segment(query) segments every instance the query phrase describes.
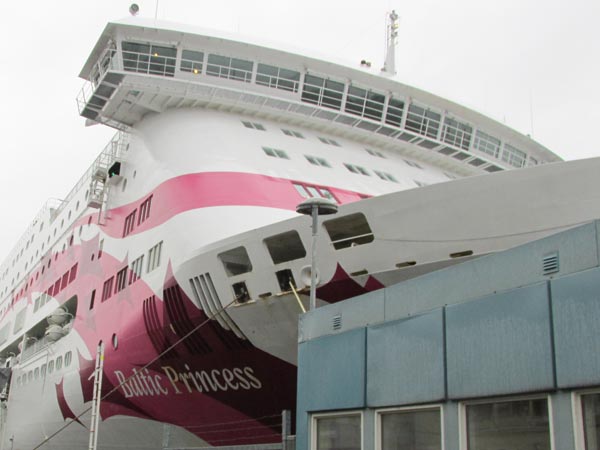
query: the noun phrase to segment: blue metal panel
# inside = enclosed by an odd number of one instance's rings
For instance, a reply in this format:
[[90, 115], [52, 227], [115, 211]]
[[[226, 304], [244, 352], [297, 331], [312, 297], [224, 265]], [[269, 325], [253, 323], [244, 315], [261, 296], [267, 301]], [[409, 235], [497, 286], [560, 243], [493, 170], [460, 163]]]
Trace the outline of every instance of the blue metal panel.
[[439, 309], [426, 314], [369, 328], [367, 332], [367, 404], [372, 407], [400, 405], [423, 402], [437, 401], [445, 397], [443, 339], [443, 310]]
[[354, 330], [334, 336], [328, 336], [310, 341], [299, 346], [298, 365], [298, 386], [299, 398], [302, 397], [304, 408], [308, 411], [319, 411], [333, 409], [357, 408], [365, 406], [365, 344], [366, 328]]
[[565, 277], [552, 281], [551, 285], [557, 373], [558, 387], [590, 385], [600, 383], [600, 269], [594, 269]]
[[446, 316], [448, 396], [452, 398], [459, 398], [494, 395], [549, 389], [554, 385], [548, 293], [546, 282], [487, 297], [483, 299], [449, 307]]

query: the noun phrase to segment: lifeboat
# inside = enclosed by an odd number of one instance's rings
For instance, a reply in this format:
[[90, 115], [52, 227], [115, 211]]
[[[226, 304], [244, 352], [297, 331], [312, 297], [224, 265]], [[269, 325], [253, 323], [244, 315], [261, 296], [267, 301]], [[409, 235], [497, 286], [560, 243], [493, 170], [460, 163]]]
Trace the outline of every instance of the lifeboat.
[[46, 318], [49, 325], [63, 325], [68, 321], [72, 315], [63, 308], [59, 308]]
[[52, 324], [47, 329], [46, 328], [45, 335], [50, 342], [54, 342], [60, 339], [66, 335], [67, 331], [61, 326], [56, 324]]

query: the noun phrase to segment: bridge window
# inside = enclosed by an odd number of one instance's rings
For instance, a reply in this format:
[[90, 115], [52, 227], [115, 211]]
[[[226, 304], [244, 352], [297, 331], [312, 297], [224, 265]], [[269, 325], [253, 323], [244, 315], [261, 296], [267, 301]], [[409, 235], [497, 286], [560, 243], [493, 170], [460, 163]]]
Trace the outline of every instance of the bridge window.
[[323, 224], [336, 250], [369, 243], [374, 240], [374, 236], [365, 216], [361, 213], [357, 213], [325, 221]]
[[204, 53], [196, 51], [188, 50], [182, 50], [182, 57], [180, 66], [180, 70], [186, 72], [190, 72], [194, 74], [200, 74], [202, 71], [204, 57]]
[[350, 85], [348, 89], [348, 93], [345, 107], [345, 111], [355, 115], [381, 121], [385, 99], [384, 94]]
[[206, 73], [208, 75], [240, 81], [247, 82], [251, 81], [253, 66], [253, 62], [236, 58], [232, 58], [214, 54], [209, 54]]
[[406, 129], [431, 138], [437, 138], [437, 134], [440, 126], [441, 117], [440, 113], [434, 111], [411, 103], [409, 106], [405, 127]]
[[122, 48], [124, 69], [127, 71], [157, 75], [169, 76], [173, 76], [175, 71], [175, 64], [177, 51], [175, 47], [170, 47], [123, 41]]
[[477, 130], [475, 134], [474, 145], [475, 149], [481, 152], [492, 156], [498, 158], [500, 152], [501, 142], [500, 140], [479, 130]]
[[452, 118], [446, 116], [444, 123], [442, 138], [442, 141], [468, 151], [470, 145], [472, 134], [472, 127], [469, 125]]
[[502, 160], [506, 162], [512, 166], [520, 168], [520, 167], [524, 167], [526, 161], [527, 155], [526, 153], [508, 144], [504, 144], [504, 150], [502, 154]]
[[344, 83], [316, 76], [308, 74], [306, 74], [305, 77], [302, 95], [302, 101], [339, 110], [341, 107], [344, 88]]
[[292, 92], [297, 92], [300, 78], [300, 72], [264, 64], [258, 64], [256, 79], [256, 84], [262, 85]]
[[385, 122], [390, 125], [401, 126], [401, 123], [405, 104], [404, 101], [391, 97], [388, 102], [388, 106], [385, 118]]

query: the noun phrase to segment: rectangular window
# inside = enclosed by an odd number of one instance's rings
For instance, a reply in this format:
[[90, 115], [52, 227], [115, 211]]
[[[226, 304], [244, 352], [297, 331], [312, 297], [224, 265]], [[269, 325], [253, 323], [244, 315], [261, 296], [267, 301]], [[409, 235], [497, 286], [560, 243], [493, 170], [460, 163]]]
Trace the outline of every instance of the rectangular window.
[[300, 76], [300, 72], [259, 63], [257, 69], [256, 84], [293, 92], [298, 92]]
[[591, 394], [586, 394], [581, 396], [582, 417], [583, 427], [583, 436], [585, 444], [585, 450], [600, 450], [600, 393], [595, 393]]
[[209, 54], [207, 63], [206, 74], [208, 75], [245, 82], [250, 82], [252, 77], [253, 63], [254, 62], [250, 61], [213, 54]]
[[442, 450], [441, 417], [440, 408], [434, 408], [405, 409], [393, 411], [386, 411], [379, 413], [378, 417], [379, 437], [380, 441], [379, 450], [386, 450], [408, 449], [413, 450]]
[[350, 85], [348, 91], [345, 108], [345, 112], [379, 121], [382, 117], [385, 100], [385, 95], [374, 91], [365, 89]]
[[103, 302], [110, 298], [112, 295], [113, 281], [114, 283], [114, 276], [107, 279], [104, 283], [103, 288], [102, 297], [101, 301]]
[[129, 284], [131, 284], [138, 280], [141, 277], [143, 265], [144, 255], [142, 255], [132, 262], [129, 275]]
[[182, 57], [180, 65], [180, 70], [185, 72], [189, 72], [195, 74], [200, 74], [202, 71], [204, 57], [204, 53], [196, 51], [188, 50], [182, 50]]
[[91, 311], [94, 307], [94, 304], [96, 291], [95, 289], [93, 290], [92, 291], [90, 297], [89, 308]]
[[73, 282], [75, 279], [77, 275], [77, 272], [78, 264], [74, 264], [70, 270], [69, 279], [69, 284]]
[[510, 400], [476, 404], [467, 404], [465, 408], [466, 416], [467, 450], [486, 450], [492, 448], [497, 448], [498, 443], [502, 442], [503, 447], [509, 449], [524, 449], [551, 450], [548, 408], [548, 402], [546, 398], [509, 401]]
[[502, 160], [506, 162], [512, 166], [519, 168], [524, 167], [527, 157], [526, 153], [508, 144], [504, 144], [504, 150], [502, 154]]
[[245, 247], [238, 247], [219, 254], [218, 257], [221, 261], [228, 276], [234, 276], [249, 272], [252, 270], [252, 265]]
[[388, 106], [385, 118], [385, 123], [399, 127], [401, 126], [402, 117], [405, 105], [404, 101], [391, 97], [388, 102]]
[[243, 125], [247, 128], [263, 131], [266, 131], [265, 127], [261, 124], [247, 121], [242, 121]]
[[421, 106], [411, 103], [409, 106], [405, 127], [406, 129], [431, 138], [437, 138], [437, 134], [440, 126], [441, 114], [437, 112]]
[[264, 153], [268, 155], [269, 156], [284, 159], [290, 159], [286, 152], [282, 150], [268, 147], [262, 147]]
[[423, 169], [423, 167], [416, 163], [412, 161], [403, 159], [404, 162], [408, 165], [415, 168]]
[[362, 450], [362, 418], [360, 413], [347, 413], [344, 414], [313, 416], [312, 421], [312, 450]]
[[356, 213], [329, 220], [322, 222], [336, 250], [371, 243], [374, 239], [374, 235], [364, 214], [360, 213]]
[[148, 259], [147, 272], [150, 272], [157, 268], [160, 264], [161, 257], [162, 241], [161, 241], [149, 250], [148, 255]]
[[122, 237], [124, 237], [128, 235], [132, 232], [134, 228], [137, 211], [137, 209], [135, 209], [125, 218], [123, 230]]
[[[143, 201], [140, 205], [140, 210], [137, 224], [139, 225], [149, 218], [150, 215], [151, 205], [153, 195], [150, 195], [148, 198]], [[134, 218], [135, 220], [135, 215]]]
[[305, 155], [305, 157], [311, 164], [319, 166], [326, 167], [330, 168], [331, 167], [329, 163], [323, 158], [317, 157], [315, 156]]
[[98, 258], [99, 260], [102, 256], [103, 250], [104, 239], [101, 239], [99, 243]]
[[302, 96], [302, 101], [339, 110], [341, 109], [344, 88], [344, 84], [345, 83], [308, 74], [305, 75]]
[[379, 157], [381, 158], [385, 158], [385, 157], [381, 152], [377, 151], [367, 148], [365, 148], [366, 152], [373, 156]]
[[341, 147], [341, 145], [336, 141], [335, 140], [323, 137], [318, 137], [319, 140], [324, 143], [330, 145]]
[[497, 138], [494, 137], [479, 130], [477, 130], [475, 134], [474, 145], [475, 149], [481, 152], [492, 156], [498, 158], [500, 150], [501, 145], [501, 141]]
[[366, 176], [370, 176], [370, 175], [366, 169], [360, 166], [352, 164], [346, 163], [344, 163], [344, 166], [351, 172], [357, 174], [361, 174]]
[[125, 70], [134, 72], [166, 76], [173, 76], [175, 71], [175, 66], [177, 50], [175, 47], [170, 47], [150, 44], [146, 44], [123, 41], [122, 46], [123, 62]]
[[296, 131], [287, 129], [282, 129], [282, 131], [285, 135], [299, 138], [304, 139], [304, 136], [300, 133]]
[[470, 145], [472, 134], [472, 127], [469, 125], [447, 116], [444, 121], [444, 125], [442, 135], [442, 140], [446, 143], [463, 149], [468, 150]]
[[398, 181], [394, 176], [386, 172], [375, 170], [374, 171], [374, 172], [377, 176], [383, 180], [394, 182], [396, 182], [397, 184]]
[[306, 251], [297, 231], [294, 230], [286, 232], [263, 239], [265, 244], [273, 261], [274, 264], [278, 264], [302, 258], [306, 256]]
[[304, 198], [319, 197], [328, 199], [338, 203], [338, 201], [328, 188], [320, 187], [301, 184], [299, 183], [292, 183], [297, 192]]
[[119, 271], [116, 276], [115, 293], [115, 294], [121, 291], [126, 288], [127, 273], [128, 267], [125, 267]]

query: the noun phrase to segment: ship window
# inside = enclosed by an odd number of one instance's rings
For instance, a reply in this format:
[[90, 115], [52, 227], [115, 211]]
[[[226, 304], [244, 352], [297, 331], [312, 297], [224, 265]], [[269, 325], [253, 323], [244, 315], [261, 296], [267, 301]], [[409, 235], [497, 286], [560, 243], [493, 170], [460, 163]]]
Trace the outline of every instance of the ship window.
[[311, 164], [319, 166], [326, 167], [330, 168], [331, 167], [329, 163], [323, 158], [317, 157], [315, 156], [305, 155], [305, 157]]
[[112, 344], [114, 349], [116, 350], [118, 347], [118, 339], [116, 334], [113, 334], [112, 337]]
[[341, 107], [344, 88], [344, 83], [316, 76], [308, 74], [306, 73], [303, 88], [302, 97], [302, 101], [339, 110]]
[[502, 160], [515, 167], [524, 167], [527, 156], [526, 153], [508, 144], [504, 144], [504, 150], [502, 154]]
[[47, 372], [49, 374], [53, 373], [54, 369], [54, 360], [50, 360], [48, 363], [48, 367]]
[[394, 176], [386, 172], [385, 172], [374, 170], [374, 172], [377, 176], [383, 180], [394, 182], [396, 182], [397, 184], [398, 181]]
[[115, 294], [121, 291], [126, 288], [127, 273], [128, 267], [125, 267], [119, 271], [116, 276], [115, 290]]
[[148, 255], [148, 259], [147, 272], [150, 272], [155, 269], [160, 265], [162, 245], [163, 242], [161, 241], [149, 250]]
[[290, 231], [275, 235], [264, 239], [265, 244], [273, 261], [274, 264], [278, 264], [302, 258], [306, 256], [306, 251], [297, 231], [292, 230]]
[[64, 364], [66, 368], [67, 367], [70, 366], [72, 359], [72, 353], [73, 352], [69, 351], [65, 354], [64, 360]]
[[446, 143], [463, 149], [468, 150], [470, 145], [472, 134], [472, 127], [469, 125], [447, 116], [444, 121], [442, 140]]
[[293, 92], [297, 92], [300, 78], [300, 72], [259, 63], [257, 69], [256, 84]]
[[341, 145], [336, 141], [335, 140], [323, 137], [318, 137], [319, 140], [324, 143], [330, 145], [341, 147]]
[[377, 151], [367, 148], [365, 148], [366, 152], [373, 156], [379, 157], [382, 158], [387, 158], [381, 152]]
[[336, 250], [369, 243], [374, 240], [374, 236], [365, 216], [361, 213], [357, 213], [329, 220], [324, 222], [323, 224]]
[[229, 250], [218, 255], [219, 260], [221, 261], [228, 276], [233, 276], [243, 274], [252, 271], [252, 265], [246, 249], [243, 247], [236, 247], [236, 248]]
[[39, 374], [40, 370], [39, 368], [35, 368], [34, 371], [34, 379], [37, 380], [39, 379]]
[[134, 260], [131, 266], [130, 274], [129, 279], [129, 284], [131, 284], [137, 280], [141, 277], [143, 264], [144, 255], [142, 255], [135, 260]]
[[206, 71], [207, 75], [247, 82], [251, 81], [253, 66], [253, 62], [251, 61], [234, 58], [213, 54], [209, 54]]
[[247, 121], [242, 121], [243, 125], [247, 128], [263, 131], [266, 131], [264, 126], [262, 124], [258, 123], [251, 122]]
[[388, 106], [385, 118], [385, 122], [388, 124], [400, 127], [405, 104], [404, 101], [391, 97], [388, 102]]
[[26, 312], [27, 310], [26, 309], [22, 309], [22, 310], [18, 312], [16, 316], [13, 330], [13, 334], [18, 332], [23, 328], [25, 321]]
[[73, 282], [75, 280], [77, 273], [78, 264], [76, 264], [71, 267], [69, 275], [69, 283]]
[[114, 281], [114, 276], [106, 280], [103, 285], [103, 289], [101, 301], [103, 302], [110, 298], [112, 294], [112, 289]]
[[56, 365], [55, 367], [57, 371], [61, 369], [63, 364], [63, 358], [62, 356], [58, 356], [56, 359]]
[[103, 239], [99, 242], [98, 259], [100, 259], [102, 257], [104, 241], [104, 239]]
[[413, 131], [425, 136], [432, 138], [436, 138], [439, 129], [441, 117], [440, 113], [434, 111], [411, 103], [409, 106], [405, 127], [408, 130]]
[[29, 383], [33, 381], [33, 372], [31, 371], [29, 371], [27, 375], [28, 384]]
[[137, 224], [138, 226], [142, 223], [149, 218], [151, 207], [151, 206], [153, 195], [151, 195], [143, 201], [140, 205], [140, 211]]
[[408, 165], [412, 167], [419, 168], [419, 169], [423, 169], [424, 168], [417, 163], [409, 160], [404, 159], [403, 161]]
[[304, 136], [300, 133], [296, 131], [287, 129], [282, 129], [282, 131], [285, 135], [299, 138], [304, 139]]
[[40, 377], [43, 378], [45, 377], [46, 373], [47, 366], [46, 364], [42, 364], [40, 371]]
[[180, 66], [180, 70], [186, 72], [190, 72], [196, 74], [200, 74], [202, 71], [202, 65], [204, 58], [204, 53], [196, 51], [188, 50], [182, 50], [182, 57]]
[[177, 51], [175, 47], [170, 47], [129, 42], [122, 42], [122, 49], [124, 69], [128, 71], [158, 75], [169, 76], [174, 76], [176, 56]]
[[481, 152], [492, 156], [498, 158], [500, 150], [501, 142], [499, 139], [485, 133], [479, 130], [477, 130], [475, 134], [474, 145], [475, 149]]
[[365, 89], [350, 85], [348, 91], [345, 108], [346, 112], [363, 117], [369, 118], [375, 120], [381, 120], [383, 112], [385, 97], [383, 94], [370, 90]]
[[413, 180], [414, 183], [419, 187], [423, 187], [428, 185], [428, 183], [417, 180]]
[[346, 163], [344, 163], [344, 166], [351, 172], [357, 174], [361, 174], [366, 176], [370, 176], [370, 175], [366, 169], [360, 166], [352, 164]]
[[135, 209], [125, 218], [123, 230], [122, 237], [125, 237], [132, 232], [135, 224], [136, 215], [137, 213], [137, 209]]
[[272, 148], [268, 147], [262, 147], [264, 153], [268, 155], [269, 156], [284, 159], [290, 159], [286, 152], [282, 150]]
[[94, 303], [96, 291], [95, 289], [93, 290], [92, 291], [90, 297], [89, 308], [91, 311], [94, 307]]
[[304, 198], [309, 198], [311, 197], [303, 185], [298, 184], [294, 183], [293, 185], [294, 187], [300, 195]]
[[7, 341], [10, 327], [10, 323], [6, 323], [0, 330], [0, 345], [6, 342]]

